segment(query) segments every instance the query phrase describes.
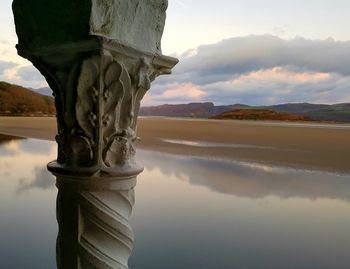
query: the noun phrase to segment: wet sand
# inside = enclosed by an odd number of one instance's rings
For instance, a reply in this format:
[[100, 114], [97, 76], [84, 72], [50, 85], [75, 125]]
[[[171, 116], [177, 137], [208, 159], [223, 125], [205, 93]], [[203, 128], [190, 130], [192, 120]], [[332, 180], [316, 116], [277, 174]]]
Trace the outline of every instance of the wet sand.
[[[283, 166], [343, 173], [350, 173], [350, 125], [314, 123], [295, 123], [271, 122], [200, 120], [164, 118], [139, 118], [138, 135], [142, 138], [137, 147], [144, 149], [182, 155], [204, 156], [214, 158], [263, 163]], [[43, 139], [53, 140], [56, 133], [56, 122], [54, 118], [0, 117], [0, 133]]]

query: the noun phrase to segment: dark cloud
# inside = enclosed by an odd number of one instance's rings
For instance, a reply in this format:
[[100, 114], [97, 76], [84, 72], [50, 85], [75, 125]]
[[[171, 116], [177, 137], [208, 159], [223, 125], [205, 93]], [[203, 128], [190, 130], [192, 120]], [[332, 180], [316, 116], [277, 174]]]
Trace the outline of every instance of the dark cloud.
[[[159, 78], [155, 83], [148, 96], [149, 102], [162, 103], [176, 103], [186, 101], [212, 101], [219, 104], [242, 103], [263, 105], [278, 102], [322, 102], [326, 103], [343, 102], [350, 102], [350, 41], [336, 41], [332, 39], [322, 40], [311, 40], [300, 38], [286, 40], [270, 35], [239, 37], [225, 40], [215, 44], [201, 46], [194, 50], [190, 50], [180, 56], [180, 63], [176, 66], [172, 75]], [[191, 84], [195, 87], [199, 87], [205, 94], [197, 98], [187, 95], [180, 89], [182, 84]], [[177, 84], [179, 88], [178, 95], [163, 95], [167, 89], [176, 87]]]
[[30, 65], [31, 66], [28, 66], [22, 67], [18, 69], [17, 74], [20, 78], [26, 81], [44, 81], [45, 79], [37, 69]]
[[13, 62], [3, 61], [0, 60], [0, 75], [4, 75], [3, 74], [6, 70], [14, 67], [18, 65], [17, 64]]
[[[211, 82], [220, 81], [226, 75], [229, 77], [263, 69], [267, 69], [279, 66], [284, 66], [292, 68], [299, 71], [310, 71], [334, 73], [338, 73], [344, 75], [350, 75], [350, 42], [342, 42], [331, 39], [323, 40], [309, 40], [302, 38], [297, 38], [290, 40], [284, 40], [278, 37], [267, 35], [262, 36], [252, 36], [227, 39], [215, 44], [210, 45], [200, 46], [194, 56], [184, 58], [175, 73], [193, 73], [202, 76], [209, 76]], [[219, 79], [216, 79], [218, 74]]]

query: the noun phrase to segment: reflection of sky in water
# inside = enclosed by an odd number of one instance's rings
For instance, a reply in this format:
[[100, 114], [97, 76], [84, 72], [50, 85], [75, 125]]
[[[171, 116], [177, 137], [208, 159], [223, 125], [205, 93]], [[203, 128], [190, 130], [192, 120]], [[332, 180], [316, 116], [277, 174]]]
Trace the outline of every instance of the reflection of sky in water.
[[[55, 203], [56, 191], [53, 178], [47, 174], [42, 174], [39, 172], [46, 168], [46, 163], [51, 159], [55, 157], [55, 145], [50, 142], [35, 140], [11, 140], [9, 143], [0, 145], [0, 240], [0, 259], [1, 263], [0, 268], [55, 268], [55, 244], [57, 229], [55, 214]], [[38, 182], [46, 181], [48, 188], [43, 188], [35, 183]], [[33, 151], [36, 147], [37, 152]]]
[[165, 263], [167, 268], [305, 268], [350, 268], [350, 258], [348, 254], [350, 247], [350, 236], [348, 232], [350, 221], [350, 176], [323, 173], [316, 171], [307, 171], [249, 163], [223, 161], [172, 155], [138, 150], [139, 162], [145, 165], [145, 172], [140, 176], [136, 194], [136, 204], [132, 218], [132, 224], [136, 233], [135, 250], [131, 260], [131, 268], [161, 268]]
[[[313, 171], [307, 171], [247, 163], [222, 161], [171, 155], [139, 150], [138, 155], [139, 162], [145, 165], [145, 172], [140, 176], [136, 192], [136, 203], [132, 218], [132, 225], [136, 234], [135, 250], [130, 262], [130, 268], [154, 269], [159, 268], [212, 268], [224, 269], [239, 268], [328, 268], [337, 269], [350, 267], [349, 249], [350, 245], [350, 177]], [[0, 146], [0, 252], [1, 268], [55, 268], [55, 244], [57, 229], [55, 214], [55, 201], [57, 192], [54, 186], [54, 179], [46, 170], [46, 164], [56, 156], [56, 143], [29, 139], [31, 140], [14, 140]]]
[[138, 155], [140, 162], [149, 170], [159, 169], [166, 176], [173, 176], [179, 180], [186, 181], [193, 185], [204, 186], [215, 192], [243, 197], [256, 198], [263, 198], [269, 196], [277, 196], [280, 198], [288, 198], [295, 197], [312, 199], [321, 198], [327, 198], [342, 199], [350, 201], [350, 175], [340, 175], [315, 171], [308, 171], [282, 167], [277, 167], [255, 163], [238, 162], [219, 160], [214, 160], [203, 158], [189, 158], [185, 156], [180, 156], [139, 150]]
[[172, 144], [183, 145], [195, 147], [199, 147], [218, 148], [243, 148], [247, 149], [274, 150], [282, 151], [303, 152], [311, 152], [309, 151], [298, 150], [292, 149], [288, 149], [282, 148], [284, 149], [274, 147], [264, 146], [245, 144], [222, 143], [218, 143], [203, 141], [193, 141], [185, 140], [165, 139], [160, 139], [164, 142]]

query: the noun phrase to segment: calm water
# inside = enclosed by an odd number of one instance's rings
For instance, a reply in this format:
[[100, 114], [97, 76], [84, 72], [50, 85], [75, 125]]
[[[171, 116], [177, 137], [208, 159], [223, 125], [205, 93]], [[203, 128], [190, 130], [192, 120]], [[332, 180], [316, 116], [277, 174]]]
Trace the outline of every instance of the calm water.
[[[350, 269], [350, 176], [261, 165], [261, 164], [221, 161], [183, 156], [178, 156], [139, 150], [138, 159], [145, 167], [144, 173], [140, 175], [136, 192], [136, 203], [131, 220], [136, 239], [134, 252], [130, 262], [130, 268], [153, 269], [187, 268], [192, 269], [217, 269], [284, 268]], [[22, 268], [55, 268], [55, 245], [57, 229], [55, 210], [56, 191], [54, 178], [46, 170], [46, 164], [56, 156], [56, 145], [52, 142], [29, 139], [18, 139], [12, 140], [0, 139], [0, 235], [0, 268], [13, 269]]]

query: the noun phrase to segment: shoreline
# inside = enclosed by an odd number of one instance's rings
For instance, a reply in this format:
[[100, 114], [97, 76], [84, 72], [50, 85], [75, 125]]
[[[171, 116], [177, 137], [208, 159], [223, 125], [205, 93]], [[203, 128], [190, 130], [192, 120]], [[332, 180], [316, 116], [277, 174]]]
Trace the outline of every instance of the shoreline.
[[[333, 172], [344, 174], [350, 174], [350, 166], [348, 160], [350, 153], [350, 125], [346, 124], [303, 123], [267, 122], [194, 119], [170, 118], [163, 117], [140, 117], [138, 124], [138, 134], [142, 141], [138, 143], [137, 148], [165, 153], [237, 161], [251, 162], [295, 168]], [[0, 133], [11, 135], [49, 140], [53, 141], [57, 131], [55, 118], [39, 117], [0, 117]]]

